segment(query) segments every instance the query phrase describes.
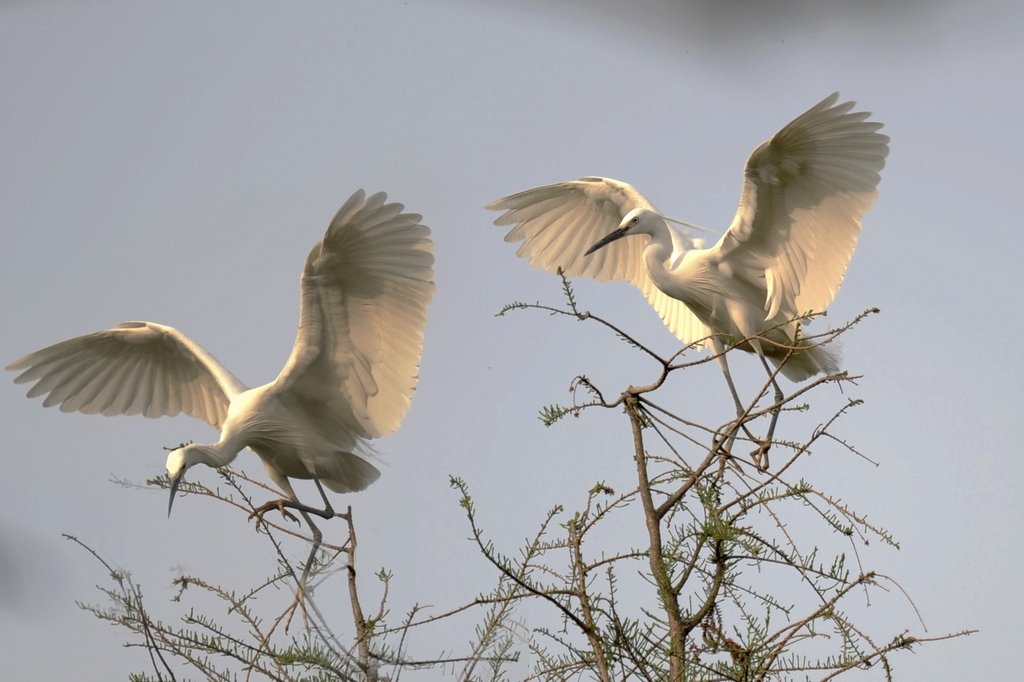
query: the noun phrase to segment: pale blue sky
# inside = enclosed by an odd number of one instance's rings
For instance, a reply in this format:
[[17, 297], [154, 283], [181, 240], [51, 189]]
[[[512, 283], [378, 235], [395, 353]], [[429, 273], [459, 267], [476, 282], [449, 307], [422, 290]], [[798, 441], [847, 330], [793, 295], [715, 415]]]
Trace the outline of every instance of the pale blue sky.
[[[920, 3], [879, 14], [873, 2], [729, 3], [636, 2], [628, 13], [611, 2], [218, 2], [214, 3], [22, 2], [0, 6], [0, 291], [0, 365], [62, 339], [140, 318], [173, 325], [193, 337], [251, 386], [268, 381], [281, 369], [295, 336], [300, 265], [338, 206], [357, 188], [386, 191], [435, 230], [437, 295], [429, 313], [419, 392], [400, 433], [378, 444], [386, 465], [379, 483], [349, 500], [359, 516], [364, 566], [394, 568], [398, 613], [414, 598], [444, 605], [487, 586], [491, 575], [472, 550], [447, 475], [469, 479], [492, 534], [511, 551], [554, 503], [578, 504], [590, 482], [629, 486], [628, 432], [610, 415], [580, 419], [546, 431], [534, 417], [539, 406], [566, 398], [566, 385], [580, 371], [613, 390], [648, 379], [650, 368], [596, 330], [535, 315], [492, 316], [511, 299], [559, 301], [558, 280], [516, 258], [482, 205], [524, 188], [598, 173], [630, 182], [669, 215], [719, 229], [729, 225], [739, 195], [741, 166], [752, 149], [788, 121], [836, 89], [886, 124], [892, 149], [876, 202], [829, 320], [839, 322], [872, 305], [883, 310], [845, 340], [845, 365], [865, 377], [856, 395], [867, 402], [845, 423], [844, 434], [882, 466], [840, 456], [809, 461], [808, 475], [894, 532], [903, 545], [898, 552], [871, 545], [862, 556], [909, 590], [933, 634], [970, 627], [981, 633], [894, 659], [902, 680], [1010, 679], [1020, 671], [1016, 655], [1022, 596], [1022, 457], [1015, 431], [1022, 413], [1021, 234], [1017, 172], [1024, 146], [1024, 10], [1018, 2]], [[197, 499], [182, 499], [168, 521], [164, 496], [122, 490], [107, 481], [112, 475], [140, 480], [163, 471], [166, 445], [215, 437], [196, 420], [92, 417], [43, 409], [8, 378], [0, 394], [0, 433], [6, 449], [0, 487], [0, 658], [13, 679], [109, 680], [146, 666], [140, 652], [120, 649], [124, 636], [77, 609], [73, 601], [97, 601], [103, 571], [59, 534], [74, 533], [135, 575], [154, 600], [169, 597], [174, 565], [225, 580], [253, 564], [253, 528]], [[668, 352], [674, 341], [637, 291], [625, 285], [579, 283], [582, 301]], [[679, 410], [726, 418], [733, 407], [717, 369], [707, 365], [674, 389]], [[905, 602], [893, 598], [869, 616], [916, 626]], [[738, 357], [732, 368], [742, 386], [760, 385], [761, 367]], [[244, 452], [238, 464], [262, 475], [256, 457]], [[189, 472], [212, 483], [212, 471]]]

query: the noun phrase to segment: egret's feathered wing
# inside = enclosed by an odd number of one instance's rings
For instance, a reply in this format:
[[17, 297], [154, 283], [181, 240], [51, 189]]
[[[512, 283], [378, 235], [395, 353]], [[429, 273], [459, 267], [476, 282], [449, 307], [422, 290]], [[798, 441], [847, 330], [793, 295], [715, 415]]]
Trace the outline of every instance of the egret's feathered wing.
[[248, 388], [215, 358], [189, 338], [174, 328], [150, 322], [124, 322], [115, 328], [67, 340], [27, 355], [5, 367], [10, 371], [24, 370], [14, 381], [19, 384], [38, 381], [26, 395], [31, 398], [47, 394], [43, 406], [60, 405], [61, 411], [112, 416], [141, 414], [147, 417], [174, 416], [182, 412], [202, 420], [219, 429], [226, 417], [231, 400]]
[[[625, 216], [636, 207], [656, 211], [650, 202], [633, 187], [621, 181], [599, 177], [585, 177], [578, 180], [533, 188], [498, 200], [486, 206], [488, 210], [507, 211], [493, 222], [499, 226], [516, 225], [505, 237], [506, 242], [523, 242], [516, 254], [529, 260], [530, 265], [555, 273], [560, 267], [567, 277], [587, 276], [601, 281], [625, 280], [638, 287], [671, 331], [686, 344], [707, 338], [711, 331], [681, 302], [661, 292], [649, 277], [642, 255], [649, 240], [646, 236], [618, 240], [584, 258], [587, 250], [618, 227]], [[685, 251], [694, 248], [694, 242], [684, 233], [675, 230], [672, 237], [683, 241], [679, 246]]]
[[787, 320], [809, 311], [821, 312], [834, 300], [854, 251], [861, 228], [862, 217], [877, 197], [877, 188], [888, 151], [889, 138], [877, 132], [883, 124], [866, 121], [869, 112], [851, 112], [854, 101], [835, 105], [839, 93], [834, 93], [790, 123], [754, 151], [746, 163], [742, 195], [737, 213], [728, 231], [712, 249], [711, 257], [729, 263], [733, 274], [753, 282], [763, 278], [767, 291], [765, 306], [767, 320], [781, 312]]
[[[869, 112], [851, 112], [853, 101], [836, 105], [836, 92], [793, 121], [753, 152], [746, 165], [740, 205], [729, 229], [706, 256], [731, 277], [744, 280], [755, 290], [765, 291], [765, 321], [790, 320], [806, 312], [822, 312], [835, 298], [856, 245], [863, 214], [872, 206], [888, 150], [888, 137], [877, 132], [883, 124], [867, 121]], [[615, 241], [584, 258], [587, 249], [614, 231], [632, 208], [658, 211], [629, 184], [607, 178], [589, 177], [578, 180], [530, 189], [491, 203], [486, 209], [507, 211], [495, 221], [496, 226], [516, 225], [504, 238], [509, 242], [524, 241], [517, 253], [532, 265], [555, 273], [560, 266], [567, 276], [589, 276], [601, 280], [625, 279], [640, 288], [672, 332], [686, 344], [708, 337], [710, 330], [681, 302], [662, 293], [649, 278], [642, 255], [649, 241], [645, 234]], [[684, 232], [668, 227], [674, 243], [673, 262], [666, 266], [670, 271], [696, 243]]]
[[367, 439], [394, 432], [408, 409], [417, 383], [427, 307], [436, 288], [432, 281], [434, 256], [429, 227], [418, 224], [422, 216], [402, 213], [402, 204], [385, 204], [386, 194], [378, 193], [366, 198], [361, 189], [338, 210], [323, 240], [311, 249], [301, 279], [302, 302], [299, 330], [293, 350], [273, 389], [284, 398], [300, 401], [328, 434], [336, 423]]

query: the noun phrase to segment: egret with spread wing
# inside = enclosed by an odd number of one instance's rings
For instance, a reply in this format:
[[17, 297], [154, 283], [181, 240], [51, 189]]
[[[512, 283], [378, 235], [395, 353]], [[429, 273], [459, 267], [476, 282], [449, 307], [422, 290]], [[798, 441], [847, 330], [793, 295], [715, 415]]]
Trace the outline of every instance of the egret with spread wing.
[[[359, 189], [337, 212], [322, 240], [309, 252], [301, 278], [301, 310], [297, 340], [284, 368], [273, 382], [250, 390], [206, 350], [174, 328], [150, 322], [127, 322], [108, 330], [74, 338], [30, 354], [9, 365], [7, 370], [22, 371], [15, 383], [37, 382], [28, 393], [29, 398], [46, 395], [43, 406], [59, 405], [62, 411], [104, 415], [139, 414], [152, 418], [183, 413], [204, 420], [221, 431], [220, 441], [211, 445], [189, 444], [172, 451], [167, 460], [171, 503], [187, 469], [198, 463], [217, 468], [227, 465], [247, 446], [260, 457], [270, 477], [289, 498], [269, 503], [256, 511], [286, 507], [332, 519], [334, 512], [320, 483], [339, 493], [362, 491], [379, 477], [379, 470], [364, 457], [366, 440], [396, 431], [407, 410], [417, 384], [427, 306], [433, 297], [433, 245], [419, 215], [402, 212], [402, 204], [387, 204], [384, 192], [368, 197]], [[314, 479], [325, 504], [324, 511], [300, 504], [288, 478]]]
[[[704, 249], [688, 234], [675, 226], [630, 184], [597, 176], [527, 190], [488, 204], [487, 209], [505, 211], [494, 224], [513, 227], [504, 240], [523, 243], [516, 254], [538, 267], [555, 273], [560, 267], [567, 277], [588, 276], [603, 281], [625, 279], [639, 288], [673, 333], [687, 345], [709, 337], [740, 414], [744, 411], [728, 370], [724, 352], [726, 343], [757, 354], [772, 376], [766, 358], [792, 381], [802, 381], [818, 373], [837, 371], [837, 351], [822, 345], [799, 346], [799, 317], [808, 312], [821, 313], [835, 298], [856, 245], [863, 214], [871, 208], [888, 151], [888, 137], [878, 132], [883, 124], [868, 121], [869, 112], [851, 112], [854, 102], [838, 103], [836, 92], [800, 116], [754, 150], [746, 163], [739, 207], [730, 227], [714, 246]], [[754, 455], [759, 467], [775, 430], [776, 410], [765, 441]], [[777, 403], [783, 395], [773, 377]]]

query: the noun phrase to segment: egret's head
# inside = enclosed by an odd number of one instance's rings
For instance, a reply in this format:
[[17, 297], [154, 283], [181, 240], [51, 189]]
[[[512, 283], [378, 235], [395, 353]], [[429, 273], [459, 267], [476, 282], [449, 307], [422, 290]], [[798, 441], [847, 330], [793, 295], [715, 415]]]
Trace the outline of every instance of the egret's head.
[[170, 514], [176, 493], [186, 470], [194, 463], [188, 455], [191, 445], [188, 445], [174, 449], [168, 456], [166, 466], [170, 482], [170, 496], [168, 508], [168, 517]]
[[610, 243], [627, 236], [643, 232], [646, 233], [642, 228], [646, 218], [650, 211], [643, 208], [635, 208], [625, 215], [618, 228], [590, 247], [584, 255], [587, 256]]

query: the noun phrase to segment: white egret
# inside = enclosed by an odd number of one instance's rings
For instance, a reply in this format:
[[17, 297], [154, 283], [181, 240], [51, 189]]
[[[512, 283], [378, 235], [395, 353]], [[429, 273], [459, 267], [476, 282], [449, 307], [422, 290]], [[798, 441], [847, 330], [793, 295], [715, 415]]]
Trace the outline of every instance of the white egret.
[[[800, 116], [754, 150], [746, 163], [739, 207], [730, 227], [714, 246], [706, 248], [672, 223], [632, 186], [609, 178], [593, 177], [534, 188], [494, 201], [486, 209], [507, 211], [494, 222], [499, 226], [515, 225], [504, 238], [508, 242], [524, 241], [517, 253], [535, 267], [554, 272], [561, 268], [567, 277], [588, 276], [602, 281], [626, 279], [640, 289], [671, 331], [688, 345], [714, 334], [711, 341], [740, 414], [744, 412], [723, 354], [727, 343], [757, 354], [770, 374], [769, 360], [792, 381], [802, 381], [818, 373], [837, 371], [838, 353], [824, 346], [799, 347], [799, 317], [808, 312], [821, 313], [835, 298], [856, 245], [863, 214], [871, 208], [888, 151], [888, 137], [877, 132], [883, 124], [867, 121], [868, 112], [851, 112], [855, 102], [838, 103], [836, 92]], [[754, 456], [759, 467], [775, 430], [775, 411], [766, 439]], [[783, 396], [773, 377], [777, 402]]]
[[[250, 390], [206, 350], [174, 328], [150, 322], [126, 322], [114, 328], [64, 341], [21, 358], [5, 368], [22, 372], [15, 383], [37, 382], [28, 393], [29, 398], [46, 395], [43, 406], [59, 405], [62, 411], [104, 415], [139, 414], [152, 418], [182, 413], [204, 420], [221, 431], [220, 440], [210, 445], [189, 444], [172, 451], [166, 460], [171, 483], [168, 513], [186, 470], [198, 463], [217, 468], [227, 465], [247, 446], [260, 457], [270, 477], [289, 498], [264, 504], [256, 513], [287, 507], [305, 512], [332, 519], [334, 512], [320, 482], [337, 493], [361, 491], [379, 478], [379, 470], [366, 459], [366, 440], [395, 432], [408, 409], [417, 383], [427, 306], [433, 298], [433, 245], [419, 215], [403, 212], [403, 204], [386, 204], [385, 192], [368, 197], [359, 189], [337, 212], [324, 236], [309, 252], [301, 278], [301, 308], [298, 336], [285, 367], [273, 382]], [[314, 479], [325, 504], [324, 511], [300, 504], [288, 478]]]

